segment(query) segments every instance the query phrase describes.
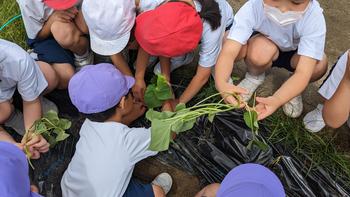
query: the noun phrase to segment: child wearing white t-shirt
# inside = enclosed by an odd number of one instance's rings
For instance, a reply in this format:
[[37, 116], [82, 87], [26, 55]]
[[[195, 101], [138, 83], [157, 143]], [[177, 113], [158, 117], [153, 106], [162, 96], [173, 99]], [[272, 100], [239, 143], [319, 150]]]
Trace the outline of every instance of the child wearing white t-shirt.
[[[256, 97], [258, 104], [256, 108], [259, 114], [259, 119], [264, 119], [270, 115], [282, 106], [285, 114], [291, 117], [299, 117], [303, 109], [301, 96], [300, 95], [307, 86], [310, 81], [314, 81], [322, 77], [327, 69], [327, 61], [324, 52], [326, 29], [325, 21], [322, 9], [317, 0], [250, 0], [239, 10], [235, 17], [234, 23], [221, 52], [217, 62], [215, 80], [217, 89], [223, 96], [228, 103], [236, 103], [236, 99], [224, 93], [239, 93], [244, 101], [248, 101], [251, 97], [259, 85], [262, 84], [265, 78], [265, 71], [273, 66], [276, 66], [285, 68], [293, 73], [289, 79], [271, 96], [266, 98]], [[234, 62], [241, 59], [245, 59], [248, 70], [245, 77], [237, 87], [226, 82], [232, 72]]]
[[81, 128], [80, 133], [80, 138], [76, 146], [76, 151], [69, 165], [62, 178], [61, 183], [63, 197], [94, 197], [98, 196], [109, 197], [134, 197], [163, 196], [170, 191], [172, 183], [170, 175], [163, 173], [158, 176], [151, 184], [144, 184], [132, 178], [132, 173], [136, 163], [148, 157], [156, 155], [158, 153], [148, 150], [151, 139], [151, 130], [143, 128], [130, 128], [126, 126], [145, 113], [145, 108], [139, 103], [134, 103], [134, 98], [129, 89], [134, 85], [134, 78], [124, 75], [111, 64], [87, 65], [71, 79], [68, 90], [72, 102], [86, 119]]
[[20, 8], [24, 24], [28, 39], [27, 43], [31, 49], [31, 56], [35, 58], [40, 66], [45, 69], [45, 72], [49, 74], [51, 78], [55, 79], [56, 83], [55, 88], [66, 89], [69, 81], [75, 72], [75, 68], [78, 69], [84, 65], [93, 63], [93, 55], [89, 50], [89, 42], [77, 25], [81, 21], [83, 16], [78, 14], [79, 12], [76, 6], [79, 6], [80, 0], [68, 0], [64, 1], [58, 0], [16, 0]]
[[[39, 67], [31, 57], [21, 48], [17, 45], [8, 41], [0, 39], [0, 125], [4, 124], [5, 126], [12, 127], [18, 133], [22, 135], [32, 126], [35, 121], [41, 118], [42, 112], [42, 105], [43, 101], [40, 97], [47, 87], [49, 85]], [[33, 158], [38, 158], [40, 154], [48, 151], [49, 145], [45, 139], [40, 135], [32, 138], [26, 145], [30, 146], [30, 151], [34, 153]], [[18, 91], [22, 98], [23, 102], [23, 114], [20, 112], [15, 110], [12, 102], [12, 98], [16, 90]], [[6, 138], [10, 142], [15, 143], [11, 136], [4, 130], [0, 127], [0, 138], [2, 139]]]
[[350, 94], [350, 53], [348, 50], [340, 57], [331, 70], [329, 74], [321, 86], [318, 92], [322, 96], [325, 101], [324, 104], [319, 104], [316, 109], [308, 113], [303, 119], [305, 128], [311, 132], [318, 132], [324, 128], [326, 124], [333, 128], [337, 128], [344, 124], [347, 121], [349, 128], [350, 126], [350, 121], [349, 117], [350, 109], [350, 100], [349, 102]]

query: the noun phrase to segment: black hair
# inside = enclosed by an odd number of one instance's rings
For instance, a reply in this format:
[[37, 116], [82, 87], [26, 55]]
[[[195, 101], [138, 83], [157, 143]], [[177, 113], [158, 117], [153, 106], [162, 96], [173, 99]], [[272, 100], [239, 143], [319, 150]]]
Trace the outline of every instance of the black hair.
[[110, 118], [114, 115], [116, 111], [117, 105], [113, 107], [102, 112], [90, 114], [86, 114], [82, 113], [81, 114], [83, 117], [95, 122], [104, 122]]
[[[211, 28], [213, 31], [220, 27], [221, 23], [221, 18], [222, 18], [220, 10], [219, 5], [216, 1], [217, 0], [197, 0], [201, 5], [201, 11], [198, 13], [202, 19], [206, 21], [210, 24]], [[183, 2], [187, 4], [189, 3], [179, 0], [171, 0], [168, 2]]]

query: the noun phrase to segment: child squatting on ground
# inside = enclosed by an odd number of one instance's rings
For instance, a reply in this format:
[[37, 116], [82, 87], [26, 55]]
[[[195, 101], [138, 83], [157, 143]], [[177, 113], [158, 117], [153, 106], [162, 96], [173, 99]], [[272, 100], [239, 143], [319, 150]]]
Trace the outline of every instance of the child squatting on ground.
[[159, 57], [160, 62], [154, 67], [154, 74], [161, 73], [170, 81], [170, 73], [174, 70], [184, 65], [191, 63], [194, 59], [194, 51], [199, 44], [199, 60], [196, 73], [187, 87], [180, 97], [174, 100], [170, 100], [164, 103], [163, 110], [174, 110], [177, 103], [187, 103], [196, 95], [207, 82], [213, 69], [222, 46], [226, 31], [229, 29], [233, 22], [233, 10], [226, 0], [198, 0], [166, 1], [162, 0], [154, 1], [141, 1], [139, 7], [141, 14], [139, 14], [136, 20], [135, 37], [140, 46], [137, 58], [135, 75], [136, 83], [133, 89], [133, 93], [138, 100], [143, 101], [146, 85], [144, 78], [146, 69], [149, 63], [150, 55], [153, 57]]
[[143, 128], [128, 128], [129, 124], [144, 114], [145, 109], [141, 103], [136, 103], [130, 89], [135, 83], [134, 77], [124, 75], [111, 64], [104, 63], [102, 64], [92, 65], [86, 66], [72, 78], [69, 84], [69, 95], [72, 102], [86, 119], [81, 128], [80, 133], [80, 138], [77, 144], [75, 153], [69, 165], [62, 178], [61, 183], [63, 197], [85, 197], [108, 196], [112, 197], [123, 196], [133, 197], [140, 196], [165, 196], [169, 191], [172, 184], [172, 180], [169, 174], [163, 173], [156, 177], [152, 184], [143, 184], [137, 180], [132, 178], [132, 174], [135, 164], [143, 159], [158, 154], [156, 152], [148, 150], [151, 139], [151, 130]]
[[[259, 115], [258, 119], [264, 119], [270, 115], [283, 105], [283, 109], [286, 115], [293, 117], [297, 117], [301, 115], [303, 108], [302, 103], [301, 94], [307, 86], [309, 82], [317, 80], [323, 76], [327, 69], [327, 62], [324, 50], [326, 31], [325, 21], [322, 10], [317, 0], [250, 0], [243, 5], [235, 16], [234, 22], [217, 62], [215, 80], [217, 89], [223, 96], [228, 103], [236, 103], [236, 100], [231, 96], [227, 96], [225, 92], [235, 92], [241, 95], [244, 101], [248, 101], [251, 97], [258, 86], [264, 82], [265, 76], [265, 71], [274, 66], [282, 67], [293, 73], [289, 79], [271, 96], [266, 98], [258, 97], [256, 99], [259, 104], [256, 107]], [[248, 70], [244, 78], [237, 87], [227, 82], [232, 72], [234, 62], [244, 58]]]
[[89, 43], [83, 32], [78, 27], [84, 17], [79, 13], [78, 8], [80, 6], [78, 0], [65, 1], [45, 0], [41, 1], [37, 0], [16, 0], [19, 6], [21, 11], [28, 39], [27, 42], [28, 46], [32, 49], [30, 54], [37, 60], [46, 77], [48, 75], [48, 80], [54, 82], [49, 88], [50, 91], [56, 88], [62, 89], [66, 89], [69, 81], [75, 72], [75, 68], [80, 69], [81, 66], [93, 63], [93, 55], [89, 50]]
[[[42, 108], [40, 96], [43, 94], [47, 86], [46, 80], [38, 65], [35, 62], [24, 50], [17, 45], [13, 43], [0, 39], [0, 125], [4, 124], [6, 126], [14, 128], [16, 132], [22, 135], [32, 126], [35, 121], [41, 118], [42, 112]], [[33, 158], [39, 158], [41, 153], [47, 152], [49, 148], [49, 145], [45, 139], [40, 135], [39, 135], [32, 138], [26, 145], [29, 146], [30, 151], [33, 155]], [[19, 111], [15, 111], [14, 107], [12, 103], [12, 98], [16, 90], [19, 92], [23, 101], [23, 111], [24, 117]], [[0, 127], [0, 137], [5, 138], [12, 143], [16, 143], [9, 134]], [[24, 144], [16, 144], [19, 146], [24, 146]]]
[[324, 101], [324, 104], [319, 104], [316, 109], [308, 113], [303, 119], [305, 128], [312, 132], [318, 132], [324, 128], [326, 124], [333, 128], [338, 128], [344, 124], [347, 121], [348, 126], [350, 127], [350, 121], [349, 117], [350, 109], [350, 100], [349, 102], [350, 94], [350, 54], [349, 50], [340, 56], [338, 60], [334, 65], [329, 74], [321, 86], [318, 92], [322, 97]]

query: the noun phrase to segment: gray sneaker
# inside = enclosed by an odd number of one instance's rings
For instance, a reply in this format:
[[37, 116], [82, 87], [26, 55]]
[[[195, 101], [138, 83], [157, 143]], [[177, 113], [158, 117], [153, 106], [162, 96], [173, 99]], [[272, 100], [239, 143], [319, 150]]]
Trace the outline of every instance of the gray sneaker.
[[165, 194], [169, 194], [168, 193], [170, 190], [172, 186], [172, 177], [167, 173], [163, 173], [159, 174], [152, 182], [152, 185], [156, 185], [160, 186], [163, 190]]
[[[190, 52], [186, 54], [185, 55], [171, 58], [171, 64], [170, 68], [171, 72], [182, 66], [189, 64], [193, 61], [195, 56], [194, 52]], [[161, 73], [161, 67], [159, 62], [154, 68], [154, 74], [158, 74]]]
[[249, 91], [248, 94], [242, 94], [241, 96], [243, 101], [248, 102], [251, 98], [258, 87], [264, 82], [265, 78], [265, 73], [261, 74], [262, 75], [254, 76], [252, 75], [247, 72], [244, 79], [238, 84], [238, 86], [245, 89]]
[[94, 62], [94, 55], [92, 51], [89, 51], [88, 55], [85, 57], [75, 57], [74, 63], [75, 63], [77, 73], [83, 66], [84, 66], [93, 64]]
[[18, 134], [23, 136], [25, 133], [24, 119], [23, 116], [22, 112], [16, 109], [12, 112], [12, 113], [8, 120], [3, 124], [7, 127], [10, 127], [15, 130]]

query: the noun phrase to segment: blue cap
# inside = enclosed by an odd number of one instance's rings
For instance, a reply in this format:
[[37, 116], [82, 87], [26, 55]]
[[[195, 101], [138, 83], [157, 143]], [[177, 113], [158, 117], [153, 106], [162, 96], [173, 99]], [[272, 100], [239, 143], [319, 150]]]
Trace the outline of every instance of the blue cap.
[[217, 197], [286, 197], [285, 192], [281, 182], [278, 178], [272, 171], [265, 167], [261, 165], [257, 164], [243, 164], [230, 171], [228, 175], [224, 179], [221, 185], [217, 194]]

